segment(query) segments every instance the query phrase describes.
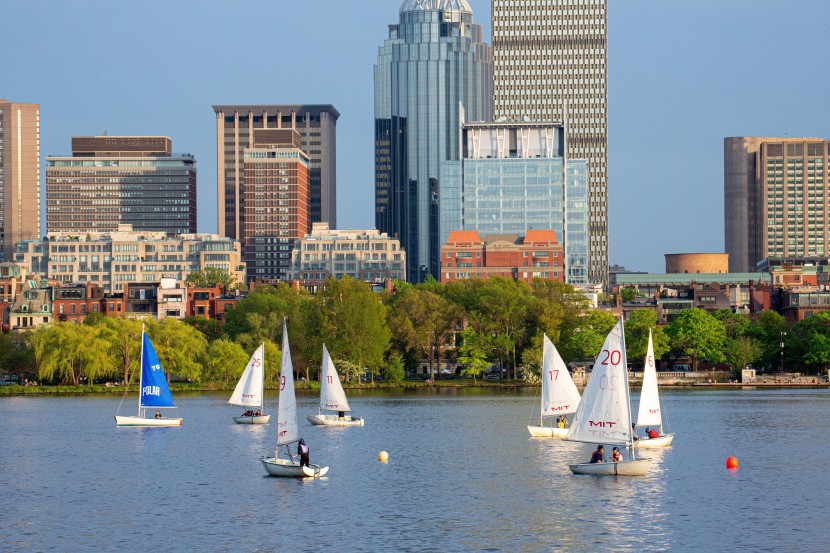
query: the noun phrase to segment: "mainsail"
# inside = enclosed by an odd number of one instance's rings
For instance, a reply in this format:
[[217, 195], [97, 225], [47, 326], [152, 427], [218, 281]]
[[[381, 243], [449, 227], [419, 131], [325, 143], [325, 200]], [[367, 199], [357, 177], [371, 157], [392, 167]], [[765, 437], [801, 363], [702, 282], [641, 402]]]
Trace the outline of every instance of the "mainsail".
[[553, 344], [548, 337], [544, 334], [542, 382], [542, 415], [545, 416], [570, 414], [576, 412], [580, 399], [580, 395], [571, 377], [567, 367]]
[[325, 345], [323, 345], [323, 353], [321, 383], [320, 406], [320, 410], [329, 410], [341, 412], [347, 412], [351, 410], [334, 364]]
[[277, 425], [278, 431], [277, 446], [288, 444], [298, 441], [299, 435], [296, 411], [296, 401], [293, 376], [293, 368], [289, 346], [287, 328], [284, 320], [283, 330], [282, 355], [280, 377], [280, 389], [278, 403]]
[[263, 372], [264, 367], [263, 362], [264, 348], [264, 344], [259, 346], [250, 359], [229, 401], [230, 404], [242, 406], [262, 406]]
[[147, 334], [143, 332], [143, 350], [142, 354], [140, 404], [140, 408], [155, 407], [175, 407], [169, 387], [159, 359]]
[[649, 331], [649, 337], [647, 355], [645, 361], [642, 387], [638, 410], [637, 421], [636, 419], [637, 426], [662, 426], [661, 413], [657, 380], [656, 368], [655, 364], [651, 331]]

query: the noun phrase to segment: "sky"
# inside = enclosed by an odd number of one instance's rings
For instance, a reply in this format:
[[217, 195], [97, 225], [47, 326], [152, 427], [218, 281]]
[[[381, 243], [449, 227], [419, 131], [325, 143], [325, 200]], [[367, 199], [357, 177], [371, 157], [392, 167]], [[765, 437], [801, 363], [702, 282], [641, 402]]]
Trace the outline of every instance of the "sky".
[[[216, 157], [214, 104], [254, 104], [326, 103], [334, 105], [341, 115], [337, 125], [337, 216], [339, 228], [374, 228], [373, 66], [390, 24], [397, 22], [401, 0], [283, 0], [230, 2], [211, 0], [75, 0], [4, 0], [0, 28], [0, 99], [41, 105], [41, 155], [70, 155], [72, 135], [162, 135], [172, 137], [174, 151], [195, 154], [198, 165], [198, 231], [217, 231]], [[610, 262], [636, 271], [664, 272], [666, 253], [724, 251], [723, 138], [730, 136], [801, 136], [829, 138], [830, 42], [830, 3], [826, 0], [609, 0], [609, 208]], [[490, 0], [468, 0], [478, 21], [490, 38]]]

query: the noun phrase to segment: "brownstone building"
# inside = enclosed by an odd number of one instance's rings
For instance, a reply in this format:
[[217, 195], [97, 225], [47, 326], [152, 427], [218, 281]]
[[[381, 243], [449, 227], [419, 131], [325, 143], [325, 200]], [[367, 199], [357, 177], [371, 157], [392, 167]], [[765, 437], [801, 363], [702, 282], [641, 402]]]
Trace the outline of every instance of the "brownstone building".
[[68, 322], [79, 323], [84, 321], [89, 313], [100, 312], [105, 293], [102, 287], [94, 283], [80, 283], [53, 288], [53, 305], [54, 319], [59, 322]]

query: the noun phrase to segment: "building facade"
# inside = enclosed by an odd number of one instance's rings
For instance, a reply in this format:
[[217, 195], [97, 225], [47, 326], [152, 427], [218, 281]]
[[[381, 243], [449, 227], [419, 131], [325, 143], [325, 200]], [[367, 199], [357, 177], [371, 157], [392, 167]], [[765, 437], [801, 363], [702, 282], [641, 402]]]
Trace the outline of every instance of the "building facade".
[[498, 276], [531, 283], [536, 278], [565, 282], [565, 259], [563, 247], [558, 243], [555, 232], [550, 230], [529, 230], [524, 237], [516, 234], [487, 235], [482, 239], [477, 231], [452, 231], [442, 250], [441, 282], [445, 283], [462, 279]]
[[21, 240], [31, 240], [39, 237], [41, 220], [39, 117], [39, 105], [10, 102], [0, 98], [0, 245], [0, 262], [13, 260], [15, 243]]
[[728, 273], [728, 254], [722, 253], [679, 253], [677, 254], [665, 254], [665, 259], [666, 273]]
[[830, 256], [830, 181], [828, 177], [828, 140], [816, 138], [729, 137], [724, 139], [724, 198], [725, 244], [729, 259], [730, 271], [753, 271], [770, 264], [771, 259], [783, 260], [806, 257], [825, 258]]
[[535, 121], [565, 121], [567, 126], [566, 157], [584, 159], [588, 162], [590, 192], [589, 201], [589, 278], [591, 282], [605, 284], [608, 280], [608, 159], [607, 0], [492, 0], [492, 19], [494, 68], [494, 106], [496, 119], [504, 117], [519, 120], [525, 116]]
[[183, 282], [191, 272], [209, 267], [226, 270], [239, 282], [244, 282], [245, 268], [239, 242], [211, 234], [194, 234], [171, 237], [162, 232], [148, 232], [134, 231], [125, 226], [121, 230], [108, 233], [51, 233], [41, 240], [19, 242], [15, 256], [16, 263], [30, 273], [38, 273], [63, 283], [78, 283], [89, 282], [99, 285], [108, 293], [124, 292], [126, 283], [158, 282], [163, 278], [171, 278]]
[[533, 123], [497, 122], [493, 123], [469, 123], [462, 126], [462, 155], [460, 161], [449, 161], [442, 164], [441, 240], [445, 243], [453, 230], [477, 231], [482, 234], [524, 234], [534, 229], [551, 229], [561, 238], [565, 259], [565, 282], [580, 285], [588, 283], [589, 255], [588, 244], [589, 192], [587, 163], [583, 160], [567, 159], [564, 155], [565, 131], [560, 123]]
[[189, 154], [172, 154], [172, 140], [167, 137], [135, 137], [95, 136], [97, 137], [72, 137], [72, 156], [47, 156], [46, 181], [47, 233], [62, 232], [115, 232], [120, 224], [131, 224], [135, 230], [164, 232], [173, 235], [196, 232], [197, 191], [196, 160]]
[[324, 285], [329, 278], [339, 279], [346, 275], [358, 280], [371, 283], [381, 283], [393, 280], [406, 281], [406, 252], [401, 249], [399, 241], [375, 229], [365, 230], [332, 230], [326, 223], [314, 223], [311, 233], [299, 240], [292, 254], [292, 262], [288, 278], [293, 282], [299, 282], [300, 286], [314, 290]]
[[462, 120], [485, 121], [492, 119], [492, 53], [489, 45], [484, 42], [482, 27], [473, 22], [473, 14], [466, 0], [407, 0], [400, 6], [398, 23], [389, 26], [389, 36], [380, 48], [374, 71], [375, 108], [375, 191], [376, 225], [380, 231], [399, 239], [408, 257], [407, 277], [410, 281], [421, 282], [428, 274], [438, 278], [440, 266], [440, 205], [444, 198], [440, 178], [441, 163], [446, 160], [458, 160], [460, 155], [459, 125]]
[[308, 156], [308, 173], [310, 220], [315, 222], [324, 221], [336, 228], [336, 123], [340, 113], [331, 105], [213, 105], [216, 118], [217, 151], [218, 234], [245, 242], [245, 188], [244, 173], [245, 149], [254, 147], [255, 130], [260, 129], [291, 129], [299, 133], [301, 140], [299, 147]]

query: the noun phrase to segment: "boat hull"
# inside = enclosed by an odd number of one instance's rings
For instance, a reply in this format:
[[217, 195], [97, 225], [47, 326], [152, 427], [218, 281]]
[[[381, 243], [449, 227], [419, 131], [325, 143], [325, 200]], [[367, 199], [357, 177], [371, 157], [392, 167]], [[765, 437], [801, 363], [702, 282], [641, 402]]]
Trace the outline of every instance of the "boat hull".
[[569, 464], [569, 468], [574, 474], [589, 475], [628, 476], [645, 476], [650, 469], [652, 463], [651, 459], [644, 458], [640, 459], [619, 462], [597, 463], [589, 463]]
[[532, 437], [550, 437], [562, 439], [566, 438], [568, 432], [567, 428], [550, 427], [540, 426], [534, 426], [528, 425], [527, 428]]
[[333, 426], [364, 426], [364, 419], [361, 417], [348, 416], [344, 417], [344, 420], [340, 420], [336, 415], [331, 415], [318, 414], [314, 415], [308, 415], [307, 419], [312, 425]]
[[182, 418], [148, 418], [133, 416], [117, 416], [116, 414], [115, 419], [117, 426], [155, 427], [159, 427], [182, 426]]
[[665, 434], [655, 438], [645, 438], [641, 437], [633, 443], [636, 448], [654, 449], [670, 446], [673, 440], [674, 434]]
[[266, 424], [269, 422], [271, 415], [262, 415], [258, 416], [243, 416], [233, 417], [234, 422], [241, 424]]
[[318, 478], [328, 473], [329, 467], [321, 467], [317, 465], [302, 465], [295, 461], [277, 458], [263, 458], [261, 460], [269, 476], [281, 477]]

